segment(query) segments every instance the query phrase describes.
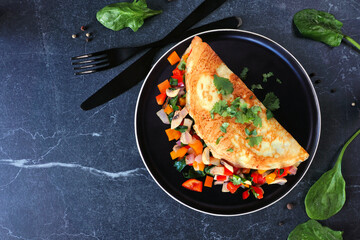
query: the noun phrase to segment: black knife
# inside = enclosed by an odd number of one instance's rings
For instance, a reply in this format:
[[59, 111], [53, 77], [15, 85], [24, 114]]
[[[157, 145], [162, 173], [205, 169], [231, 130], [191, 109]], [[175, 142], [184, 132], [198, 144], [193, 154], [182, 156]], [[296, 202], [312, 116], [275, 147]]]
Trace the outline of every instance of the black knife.
[[[137, 60], [128, 67], [117, 76], [105, 85], [81, 104], [81, 108], [84, 110], [89, 110], [101, 105], [105, 103], [118, 96], [129, 89], [134, 86], [144, 78], [150, 69], [153, 59], [160, 47], [155, 47], [150, 50]], [[164, 41], [169, 41], [178, 35], [184, 32], [196, 23], [208, 15], [213, 11], [223, 4], [226, 0], [206, 0], [201, 4], [187, 17], [173, 30], [165, 37], [164, 36]]]

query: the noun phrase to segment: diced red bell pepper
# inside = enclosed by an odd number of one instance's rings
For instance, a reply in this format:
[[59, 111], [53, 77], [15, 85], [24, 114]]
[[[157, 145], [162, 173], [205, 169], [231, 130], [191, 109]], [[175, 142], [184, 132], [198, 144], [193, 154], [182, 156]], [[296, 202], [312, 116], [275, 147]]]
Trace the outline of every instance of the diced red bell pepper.
[[250, 195], [249, 191], [251, 190], [247, 190], [242, 193], [242, 197], [244, 200], [248, 198]]
[[183, 75], [175, 75], [171, 76], [171, 77], [178, 80], [178, 86], [180, 82], [183, 83]]
[[240, 186], [240, 183], [239, 185], [235, 185], [231, 182], [228, 182], [227, 187], [227, 188], [233, 195], [235, 193]]
[[227, 176], [223, 175], [217, 175], [217, 178], [216, 176], [217, 181], [225, 181], [227, 178]]
[[251, 187], [252, 189], [257, 195], [257, 197], [256, 195], [257, 199], [262, 199], [263, 197], [263, 193], [264, 193], [262, 189], [262, 188], [254, 186]]
[[263, 184], [267, 181], [266, 180], [262, 175], [257, 172], [253, 172], [251, 175], [251, 176], [253, 179], [253, 181], [254, 183], [262, 185]]
[[228, 169], [225, 167], [224, 168], [224, 174], [225, 176], [229, 176], [233, 175], [233, 172], [232, 172]]
[[275, 172], [277, 176], [277, 177], [281, 178], [287, 176], [289, 172], [289, 169], [292, 167], [287, 167], [283, 168], [283, 173], [281, 173], [281, 169], [276, 169]]
[[162, 93], [156, 96], [156, 100], [158, 105], [162, 105], [165, 101], [166, 97], [166, 93]]
[[188, 189], [193, 191], [202, 192], [203, 184], [202, 182], [196, 179], [190, 179], [186, 181], [181, 185], [184, 187]]
[[182, 76], [184, 73], [184, 71], [180, 70], [177, 68], [175, 68], [172, 72], [174, 76]]

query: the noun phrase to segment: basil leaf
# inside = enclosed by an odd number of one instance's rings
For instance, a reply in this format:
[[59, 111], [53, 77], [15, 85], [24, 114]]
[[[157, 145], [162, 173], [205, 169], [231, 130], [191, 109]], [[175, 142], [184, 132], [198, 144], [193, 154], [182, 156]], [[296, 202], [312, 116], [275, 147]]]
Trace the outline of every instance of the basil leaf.
[[97, 12], [96, 17], [99, 22], [105, 27], [115, 31], [118, 31], [126, 27], [130, 28], [135, 32], [143, 25], [144, 19], [161, 13], [162, 11], [153, 10], [148, 8], [145, 0], [134, 0], [132, 3], [128, 2], [124, 2], [111, 4], [103, 8]]
[[186, 172], [182, 172], [183, 176], [186, 178], [200, 178], [205, 176], [206, 174], [202, 171], [195, 171], [193, 167], [190, 167], [188, 171]]
[[186, 166], [186, 164], [185, 157], [180, 160], [176, 161], [175, 160], [174, 166], [177, 170], [177, 171], [181, 172]]
[[169, 85], [176, 86], [178, 85], [178, 80], [174, 78], [170, 77], [169, 83], [171, 84]]
[[233, 88], [233, 84], [228, 80], [230, 79], [220, 77], [215, 74], [214, 77], [214, 84], [215, 86], [221, 94], [226, 95], [230, 94], [232, 93], [234, 89]]
[[177, 127], [176, 126], [175, 130], [180, 131], [182, 133], [183, 133], [189, 128], [187, 126], [181, 125]]
[[323, 226], [315, 220], [310, 220], [306, 222], [297, 226], [289, 235], [287, 239], [290, 240], [302, 240], [307, 239], [312, 240], [310, 239], [323, 240], [330, 240], [328, 239], [337, 240], [343, 240], [342, 236], [343, 232], [341, 231], [335, 231], [327, 227]]
[[344, 204], [346, 199], [345, 186], [345, 181], [342, 175], [341, 168], [341, 164], [344, 152], [348, 146], [360, 133], [360, 128], [344, 145], [333, 168], [322, 175], [318, 181], [310, 188], [306, 196], [305, 201], [305, 206], [307, 214], [311, 219], [324, 220], [329, 218], [334, 215], [341, 210]]
[[226, 130], [229, 125], [229, 123], [225, 122], [221, 125], [220, 130], [225, 133], [226, 133]]
[[171, 123], [173, 117], [175, 112], [174, 111], [172, 112], [168, 115], [169, 121]]
[[178, 67], [179, 70], [185, 70], [186, 64], [184, 60], [181, 60]]

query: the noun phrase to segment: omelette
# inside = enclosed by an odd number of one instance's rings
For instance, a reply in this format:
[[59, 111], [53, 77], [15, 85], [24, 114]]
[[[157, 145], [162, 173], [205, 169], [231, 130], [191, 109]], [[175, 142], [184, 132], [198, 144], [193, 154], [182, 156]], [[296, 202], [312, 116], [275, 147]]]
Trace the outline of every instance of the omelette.
[[[224, 160], [236, 167], [265, 170], [281, 168], [297, 165], [308, 158], [309, 154], [300, 145], [279, 123], [274, 117], [267, 117], [267, 109], [237, 75], [232, 72], [206, 42], [202, 42], [202, 38], [195, 36], [182, 58], [186, 61], [185, 77], [186, 87], [186, 107], [189, 114], [194, 120], [194, 129], [196, 133], [208, 146], [213, 157]], [[249, 115], [250, 119], [243, 119]]]

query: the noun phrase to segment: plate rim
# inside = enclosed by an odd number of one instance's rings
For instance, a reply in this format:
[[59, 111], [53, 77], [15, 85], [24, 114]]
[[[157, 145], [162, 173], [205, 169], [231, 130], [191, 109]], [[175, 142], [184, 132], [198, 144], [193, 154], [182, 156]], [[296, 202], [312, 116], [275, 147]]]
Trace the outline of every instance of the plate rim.
[[[134, 119], [134, 126], [136, 142], [137, 147], [143, 163], [145, 166], [148, 172], [156, 183], [166, 194], [179, 203], [189, 208], [198, 212], [214, 216], [233, 217], [245, 215], [257, 212], [264, 209], [269, 207], [282, 199], [292, 191], [299, 183], [303, 179], [311, 165], [316, 154], [319, 145], [321, 134], [321, 113], [319, 101], [314, 87], [308, 74], [305, 69], [293, 54], [292, 54], [284, 47], [275, 41], [261, 34], [255, 33], [250, 31], [237, 29], [225, 29], [217, 29], [200, 32], [186, 38], [178, 42], [174, 45], [169, 48], [165, 53], [160, 56], [156, 62], [155, 62], [145, 78], [140, 89], [137, 99], [136, 103]], [[311, 89], [315, 102], [317, 113], [318, 122], [316, 138], [316, 144], [312, 158], [306, 160], [310, 162], [304, 171], [303, 175], [297, 180], [293, 186], [280, 197], [276, 200], [264, 206], [254, 210], [248, 212], [231, 214], [225, 214], [208, 212], [203, 210], [198, 209], [187, 204], [183, 202], [176, 198], [165, 189], [157, 180], [149, 169], [144, 159], [144, 157], [141, 151], [138, 138], [137, 125], [137, 117], [139, 104], [142, 92], [145, 85], [150, 75], [161, 59], [179, 45], [188, 40], [194, 37], [214, 32], [230, 32], [240, 33], [245, 33], [254, 35], [264, 39], [271, 42], [286, 52], [299, 66], [302, 72], [306, 75], [306, 79]]]

